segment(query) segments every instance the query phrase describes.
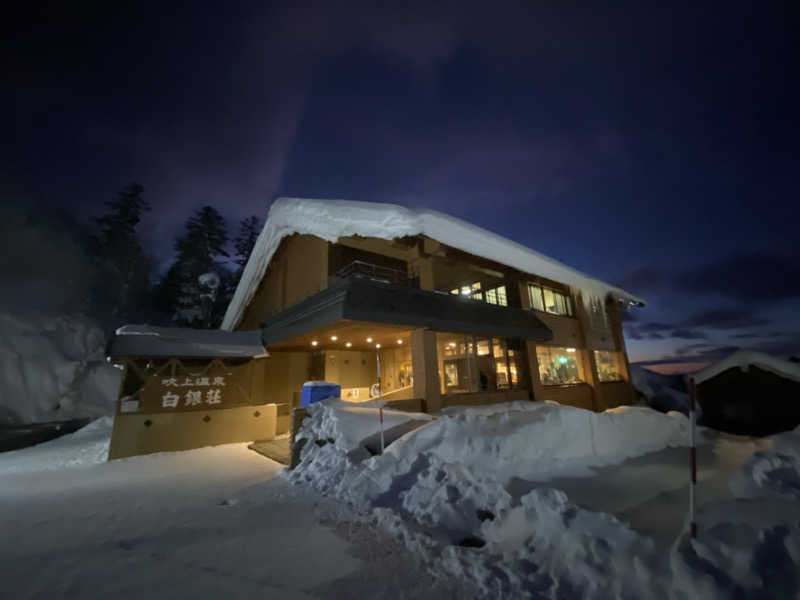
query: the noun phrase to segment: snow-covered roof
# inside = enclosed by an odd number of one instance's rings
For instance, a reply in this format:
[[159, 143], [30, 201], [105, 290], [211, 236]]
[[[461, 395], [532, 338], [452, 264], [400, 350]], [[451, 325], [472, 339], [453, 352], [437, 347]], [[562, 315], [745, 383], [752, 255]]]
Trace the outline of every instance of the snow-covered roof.
[[698, 372], [693, 376], [694, 380], [698, 384], [713, 378], [727, 370], [737, 367], [744, 371], [753, 366], [785, 378], [800, 382], [800, 364], [778, 358], [759, 352], [743, 350], [738, 351]]
[[585, 302], [590, 298], [604, 298], [609, 294], [622, 302], [643, 305], [642, 299], [626, 291], [588, 276], [562, 263], [497, 234], [455, 217], [427, 209], [413, 209], [391, 204], [354, 201], [289, 198], [279, 198], [271, 205], [267, 221], [258, 239], [223, 320], [222, 329], [231, 330], [239, 323], [247, 306], [254, 296], [272, 257], [282, 239], [295, 233], [313, 235], [334, 243], [340, 238], [355, 235], [391, 239], [422, 234], [455, 248], [526, 272], [560, 282], [583, 292]]
[[112, 357], [170, 357], [174, 356], [202, 358], [254, 358], [268, 355], [263, 345], [260, 330], [232, 331], [158, 327], [146, 325], [126, 325], [118, 329], [109, 344], [108, 355]]

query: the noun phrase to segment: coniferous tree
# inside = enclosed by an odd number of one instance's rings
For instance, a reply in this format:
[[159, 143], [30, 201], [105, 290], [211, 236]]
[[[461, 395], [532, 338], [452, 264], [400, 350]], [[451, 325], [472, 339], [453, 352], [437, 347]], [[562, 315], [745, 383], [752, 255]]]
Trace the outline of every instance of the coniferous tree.
[[143, 187], [137, 183], [132, 183], [118, 193], [118, 197], [105, 203], [109, 210], [106, 214], [92, 219], [99, 230], [91, 239], [91, 246], [100, 268], [100, 275], [95, 295], [102, 308], [110, 305], [112, 318], [116, 320], [126, 320], [139, 313], [147, 303], [150, 290], [150, 274], [153, 264], [151, 257], [145, 252], [137, 236], [137, 228], [144, 213], [150, 210], [150, 205], [143, 197]]
[[252, 252], [261, 229], [261, 224], [259, 219], [253, 215], [242, 220], [239, 225], [239, 231], [234, 240], [234, 247], [236, 251], [236, 256], [234, 261], [238, 266], [236, 274], [236, 281], [240, 278], [246, 264]]
[[198, 327], [215, 327], [221, 322], [224, 298], [224, 281], [230, 276], [223, 259], [229, 256], [225, 249], [228, 239], [224, 218], [211, 206], [204, 206], [196, 211], [186, 222], [184, 234], [175, 240], [176, 259], [161, 281], [159, 292], [159, 303], [163, 310], [167, 310], [177, 324]]

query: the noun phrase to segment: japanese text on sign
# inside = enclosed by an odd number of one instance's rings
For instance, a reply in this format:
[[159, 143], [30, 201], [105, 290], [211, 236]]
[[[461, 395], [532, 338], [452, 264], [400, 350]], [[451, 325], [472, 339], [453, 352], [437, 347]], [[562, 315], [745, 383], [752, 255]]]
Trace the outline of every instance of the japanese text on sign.
[[174, 377], [162, 379], [161, 383], [164, 387], [173, 388], [198, 387], [210, 389], [189, 389], [185, 391], [169, 390], [162, 396], [161, 408], [193, 407], [203, 405], [217, 405], [222, 403], [222, 392], [220, 388], [226, 385], [224, 376], [216, 376], [212, 377], [198, 377], [193, 380], [191, 377], [186, 377], [181, 381]]

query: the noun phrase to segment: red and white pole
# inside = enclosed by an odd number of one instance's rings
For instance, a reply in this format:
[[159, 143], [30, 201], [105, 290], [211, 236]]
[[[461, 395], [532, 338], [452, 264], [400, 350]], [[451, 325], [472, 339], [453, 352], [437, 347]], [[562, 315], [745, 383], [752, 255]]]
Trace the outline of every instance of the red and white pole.
[[696, 385], [693, 377], [689, 377], [689, 408], [690, 430], [690, 481], [689, 492], [690, 532], [691, 538], [696, 538], [697, 530], [697, 526], [695, 518], [695, 491], [697, 478], [696, 475], [696, 442], [695, 438], [696, 408]]

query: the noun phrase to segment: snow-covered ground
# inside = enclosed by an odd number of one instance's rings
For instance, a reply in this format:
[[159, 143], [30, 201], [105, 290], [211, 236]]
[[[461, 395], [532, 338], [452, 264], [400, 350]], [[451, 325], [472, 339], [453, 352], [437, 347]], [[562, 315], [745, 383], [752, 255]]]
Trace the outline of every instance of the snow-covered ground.
[[436, 418], [385, 410], [388, 428], [414, 417], [422, 425], [393, 442], [382, 456], [371, 456], [359, 442], [378, 431], [377, 408], [328, 400], [311, 406], [301, 434], [306, 441], [300, 465], [292, 473], [238, 444], [104, 462], [110, 422], [104, 418], [73, 434], [26, 450], [0, 454], [0, 556], [3, 595], [16, 598], [60, 597], [183, 598], [249, 597], [508, 598], [798, 598], [800, 589], [800, 430], [757, 439], [699, 431], [698, 539], [692, 543], [684, 534], [687, 502], [687, 419], [679, 413], [662, 414], [645, 407], [622, 408], [598, 414], [552, 403], [525, 403], [449, 409]]
[[283, 598], [353, 597], [376, 598], [438, 598], [464, 595], [427, 574], [405, 548], [370, 523], [357, 519], [341, 503], [321, 497], [315, 490], [294, 487], [280, 475], [283, 467], [238, 444], [173, 453], [163, 453], [106, 462], [102, 449], [108, 446], [108, 420], [99, 420], [83, 430], [42, 445], [0, 455], [0, 598]]
[[394, 442], [383, 455], [368, 458], [354, 446], [348, 407], [334, 400], [312, 406], [302, 434], [306, 439], [300, 466], [290, 475], [295, 483], [312, 486], [382, 523], [428, 564], [433, 573], [467, 581], [476, 597], [724, 598], [737, 597], [794, 598], [800, 590], [800, 430], [760, 441], [701, 430], [699, 449], [699, 539], [693, 542], [684, 535], [688, 493], [688, 420], [680, 413], [662, 414], [645, 407], [620, 408], [600, 414], [549, 403], [520, 403], [453, 410]]

